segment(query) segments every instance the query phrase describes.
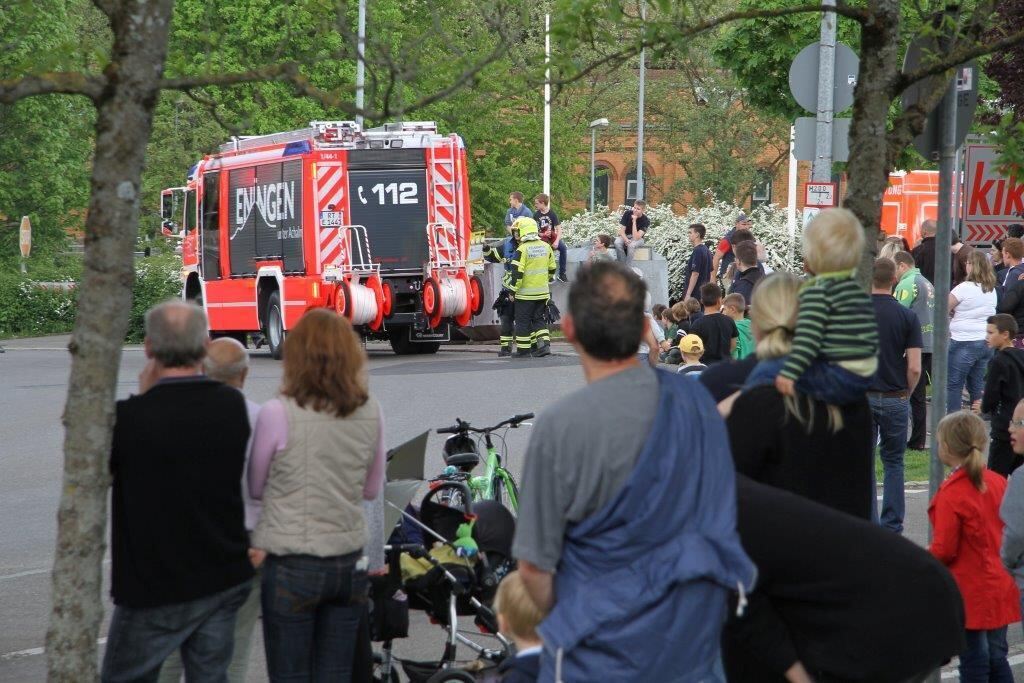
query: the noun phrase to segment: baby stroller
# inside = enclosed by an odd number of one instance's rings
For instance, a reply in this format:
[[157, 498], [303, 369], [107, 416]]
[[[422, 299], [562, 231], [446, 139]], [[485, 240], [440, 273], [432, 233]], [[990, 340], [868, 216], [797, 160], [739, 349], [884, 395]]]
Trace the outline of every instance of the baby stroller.
[[[509, 642], [498, 633], [497, 621], [491, 606], [498, 583], [515, 566], [510, 555], [515, 525], [514, 518], [505, 507], [494, 501], [472, 503], [469, 488], [461, 482], [434, 481], [416, 516], [403, 510], [404, 522], [422, 531], [423, 542], [407, 542], [409, 534], [397, 528], [386, 548], [389, 573], [376, 579], [373, 587], [374, 639], [383, 641], [383, 649], [376, 662], [377, 680], [390, 682], [398, 680], [394, 665], [397, 661], [411, 683], [475, 680], [472, 673], [492, 668], [509, 654]], [[420, 610], [447, 632], [441, 658], [435, 661], [400, 660], [392, 655], [392, 640], [408, 636], [408, 609]], [[459, 629], [459, 616], [472, 616], [477, 629], [494, 640], [494, 647], [485, 647]], [[472, 650], [476, 661], [458, 660], [458, 647], [461, 643]]]

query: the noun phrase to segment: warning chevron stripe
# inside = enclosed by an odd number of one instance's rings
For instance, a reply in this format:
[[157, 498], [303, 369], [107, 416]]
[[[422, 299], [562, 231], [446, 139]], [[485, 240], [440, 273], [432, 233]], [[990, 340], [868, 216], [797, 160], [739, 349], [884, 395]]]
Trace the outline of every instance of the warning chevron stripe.
[[1001, 238], [1005, 236], [1007, 227], [1011, 223], [978, 223], [968, 222], [966, 225], [966, 243], [988, 243]]

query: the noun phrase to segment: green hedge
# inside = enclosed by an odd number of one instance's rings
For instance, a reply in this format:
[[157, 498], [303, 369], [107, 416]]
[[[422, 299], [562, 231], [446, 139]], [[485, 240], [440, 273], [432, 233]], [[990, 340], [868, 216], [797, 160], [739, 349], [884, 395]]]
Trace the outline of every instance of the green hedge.
[[[77, 291], [73, 288], [67, 291], [40, 286], [37, 282], [16, 273], [12, 274], [0, 274], [0, 338], [32, 336], [70, 332], [75, 322]], [[173, 259], [152, 258], [137, 263], [132, 305], [126, 341], [139, 343], [144, 335], [143, 322], [145, 311], [160, 301], [180, 296], [181, 287], [177, 265]]]

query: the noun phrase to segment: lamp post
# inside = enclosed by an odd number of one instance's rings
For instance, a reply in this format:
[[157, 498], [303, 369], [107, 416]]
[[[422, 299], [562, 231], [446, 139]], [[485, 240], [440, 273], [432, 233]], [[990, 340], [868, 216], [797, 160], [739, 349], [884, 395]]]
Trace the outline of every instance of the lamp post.
[[595, 191], [596, 173], [595, 164], [596, 142], [596, 133], [598, 129], [608, 128], [609, 122], [607, 118], [601, 118], [590, 122], [589, 126], [592, 134], [592, 139], [590, 161], [591, 172], [590, 177], [590, 212], [593, 213], [595, 209]]

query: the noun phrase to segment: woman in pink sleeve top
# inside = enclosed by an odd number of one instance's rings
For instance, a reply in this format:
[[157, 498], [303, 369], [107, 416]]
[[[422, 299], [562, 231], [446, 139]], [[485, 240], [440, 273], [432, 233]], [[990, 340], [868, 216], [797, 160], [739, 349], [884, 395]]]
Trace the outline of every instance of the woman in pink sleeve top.
[[250, 495], [261, 502], [263, 510], [252, 538], [254, 564], [264, 563], [261, 597], [267, 665], [270, 680], [347, 680], [351, 677], [358, 633], [367, 603], [367, 531], [362, 501], [376, 499], [382, 490], [385, 464], [380, 407], [367, 390], [365, 352], [347, 320], [323, 308], [306, 313], [289, 335], [284, 346], [283, 379], [279, 397], [265, 404], [257, 421], [248, 476]]

